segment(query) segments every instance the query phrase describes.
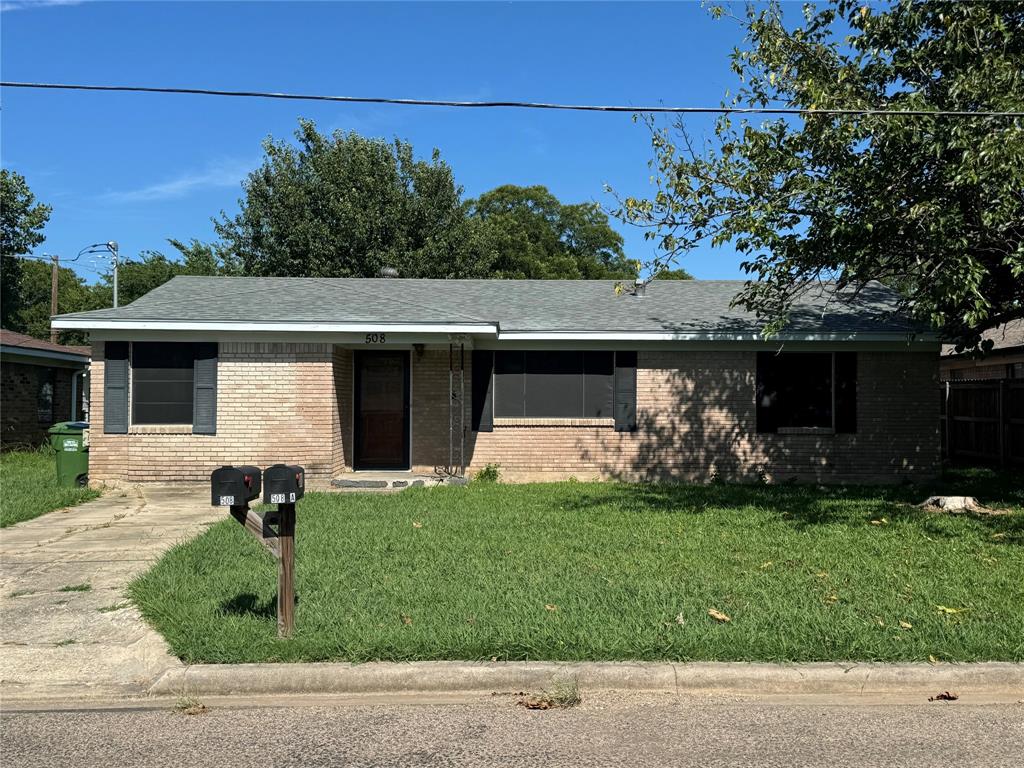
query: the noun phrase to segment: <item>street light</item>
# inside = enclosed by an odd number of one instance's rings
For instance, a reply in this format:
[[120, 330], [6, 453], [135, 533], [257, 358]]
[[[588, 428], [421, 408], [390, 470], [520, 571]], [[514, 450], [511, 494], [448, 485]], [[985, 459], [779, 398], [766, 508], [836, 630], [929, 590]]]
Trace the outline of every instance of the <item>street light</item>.
[[112, 256], [113, 274], [113, 307], [118, 308], [118, 243], [115, 241], [109, 241], [105, 243], [96, 243], [85, 247], [79, 252], [79, 256], [84, 253], [89, 254], [98, 254], [104, 251], [108, 252]]

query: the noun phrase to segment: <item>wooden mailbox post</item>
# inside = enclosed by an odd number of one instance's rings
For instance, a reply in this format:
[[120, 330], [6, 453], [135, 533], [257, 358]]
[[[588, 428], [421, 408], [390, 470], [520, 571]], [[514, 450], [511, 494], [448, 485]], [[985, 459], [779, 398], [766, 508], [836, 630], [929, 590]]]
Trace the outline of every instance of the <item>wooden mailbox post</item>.
[[[279, 637], [290, 637], [293, 631], [295, 606], [294, 565], [295, 504], [304, 494], [304, 469], [296, 465], [275, 464], [262, 473], [259, 468], [251, 466], [232, 467], [226, 466], [214, 471], [211, 476], [212, 505], [229, 507], [230, 514], [273, 555], [278, 562], [277, 616]], [[249, 508], [249, 502], [260, 497], [261, 485], [264, 503], [277, 504], [277, 510], [260, 515]]]

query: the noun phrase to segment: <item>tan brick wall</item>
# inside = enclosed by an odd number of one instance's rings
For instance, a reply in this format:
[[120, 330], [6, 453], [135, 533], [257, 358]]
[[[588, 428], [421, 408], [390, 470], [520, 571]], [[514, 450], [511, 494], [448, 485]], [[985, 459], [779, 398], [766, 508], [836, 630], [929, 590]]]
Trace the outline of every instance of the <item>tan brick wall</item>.
[[620, 434], [608, 427], [495, 427], [494, 432], [475, 434], [471, 472], [496, 462], [507, 479], [605, 478], [707, 480], [714, 478], [752, 480], [762, 475], [776, 481], [792, 478], [825, 482], [892, 482], [909, 477], [921, 479], [935, 475], [939, 470], [938, 398], [934, 396], [938, 362], [932, 353], [864, 352], [858, 354], [858, 433], [825, 436], [756, 434], [755, 387], [756, 351], [658, 352], [638, 353], [638, 431]]
[[340, 437], [335, 441], [337, 446], [334, 458], [335, 474], [351, 468], [354, 442], [353, 421], [353, 350], [335, 346], [333, 353], [333, 373], [336, 392], [336, 412], [339, 418], [339, 429], [336, 433]]
[[[93, 351], [90, 450], [90, 477], [93, 482], [118, 481], [206, 481], [212, 469], [224, 464], [253, 464], [264, 467], [276, 462], [295, 463], [304, 466], [310, 480], [327, 479], [341, 466], [340, 422], [334, 385], [332, 344], [245, 343], [229, 342], [219, 344], [217, 419], [217, 435], [170, 434], [103, 434], [103, 343], [96, 344]], [[171, 427], [168, 432], [182, 431]]]
[[[756, 429], [754, 396], [756, 352], [651, 351], [638, 353], [638, 432], [618, 433], [608, 426], [499, 426], [489, 434], [470, 431], [471, 354], [466, 354], [466, 460], [472, 473], [490, 463], [499, 463], [507, 480], [609, 477], [695, 480], [756, 478], [870, 482], [934, 476], [939, 467], [937, 359], [929, 353], [863, 352], [858, 355], [858, 432], [850, 435], [758, 435]], [[311, 479], [324, 479], [352, 466], [352, 351], [328, 345], [221, 343], [218, 376], [218, 426], [216, 435], [166, 434], [103, 435], [103, 344], [94, 349], [91, 476], [95, 480], [205, 480], [212, 468], [224, 463], [253, 463], [263, 467], [276, 461], [304, 464]], [[430, 472], [449, 463], [448, 350], [412, 351], [412, 461], [415, 472]], [[454, 453], [458, 464], [458, 405], [456, 401]]]

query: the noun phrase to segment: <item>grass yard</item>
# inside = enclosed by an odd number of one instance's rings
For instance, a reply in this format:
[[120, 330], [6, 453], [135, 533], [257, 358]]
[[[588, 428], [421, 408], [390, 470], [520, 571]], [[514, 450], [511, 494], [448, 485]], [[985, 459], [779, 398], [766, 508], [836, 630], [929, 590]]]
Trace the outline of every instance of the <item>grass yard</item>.
[[84, 488], [63, 488], [56, 485], [55, 457], [53, 451], [48, 449], [3, 452], [0, 456], [0, 529], [56, 510], [72, 506], [99, 496], [98, 490]]
[[[457, 659], [652, 660], [1024, 660], [1024, 483], [988, 471], [949, 476], [941, 491], [975, 495], [994, 507], [1014, 507], [1011, 516], [959, 517], [922, 512], [904, 502], [923, 500], [926, 490], [742, 486], [642, 486], [578, 483], [515, 486], [475, 483], [463, 488], [408, 490], [396, 495], [310, 494], [298, 506], [296, 545], [298, 606], [294, 639], [277, 640], [275, 618], [276, 564], [236, 522], [226, 519], [198, 538], [178, 546], [131, 586], [131, 596], [178, 656], [189, 662]], [[708, 615], [711, 609], [731, 618], [727, 622]]]

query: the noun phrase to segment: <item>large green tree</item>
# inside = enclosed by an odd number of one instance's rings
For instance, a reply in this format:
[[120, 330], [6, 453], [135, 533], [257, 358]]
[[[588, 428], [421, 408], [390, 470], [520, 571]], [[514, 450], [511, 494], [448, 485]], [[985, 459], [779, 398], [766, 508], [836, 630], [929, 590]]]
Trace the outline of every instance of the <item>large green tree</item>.
[[625, 258], [622, 236], [611, 227], [607, 216], [597, 204], [563, 204], [544, 186], [524, 187], [504, 184], [467, 203], [467, 209], [475, 227], [475, 245], [482, 261], [487, 263], [489, 276], [497, 278], [542, 279], [584, 279], [631, 278], [637, 275], [636, 266]]
[[[743, 267], [752, 277], [736, 301], [767, 319], [769, 332], [782, 327], [792, 303], [822, 279], [833, 279], [854, 293], [876, 279], [902, 289], [905, 308], [969, 348], [978, 344], [980, 331], [1024, 313], [1024, 125], [1020, 118], [819, 114], [757, 121], [726, 116], [718, 120], [711, 140], [695, 141], [681, 121], [665, 128], [651, 121], [657, 191], [651, 199], [622, 198], [618, 213], [628, 222], [645, 226], [661, 245], [661, 262], [669, 263], [699, 245], [731, 243], [744, 257]], [[732, 98], [735, 105], [853, 110], [1024, 111], [1024, 3], [898, 1], [882, 7], [857, 0], [835, 0], [827, 6], [805, 5], [802, 19], [784, 18], [781, 5], [749, 6], [741, 22], [746, 40], [731, 59], [741, 85]]]
[[[253, 275], [341, 277], [376, 277], [384, 267], [394, 267], [402, 277], [443, 278], [614, 278], [635, 276], [636, 268], [624, 258], [622, 239], [597, 205], [589, 204], [564, 205], [544, 187], [501, 186], [465, 203], [451, 170], [435, 149], [430, 160], [417, 159], [410, 144], [399, 140], [392, 142], [341, 132], [323, 135], [311, 121], [302, 120], [294, 142], [265, 140], [263, 165], [246, 178], [239, 213], [214, 221], [221, 240], [212, 254], [224, 270]], [[193, 241], [191, 248], [209, 248]]]
[[330, 135], [321, 134], [311, 121], [302, 120], [296, 134], [297, 142], [265, 140], [263, 165], [246, 178], [239, 214], [214, 222], [226, 250], [235, 255], [245, 275], [344, 277], [376, 276], [383, 267], [394, 267], [404, 277], [449, 277], [473, 275], [475, 264], [466, 263], [465, 239], [468, 235], [459, 189], [449, 167], [435, 151], [430, 161], [415, 159], [411, 145], [401, 141], [389, 142], [338, 131]]
[[20, 288], [23, 264], [20, 257], [28, 253], [45, 239], [42, 231], [50, 216], [50, 207], [36, 201], [23, 176], [7, 169], [0, 169], [0, 287], [0, 325], [19, 331], [24, 327], [19, 325], [18, 314], [23, 306]]

